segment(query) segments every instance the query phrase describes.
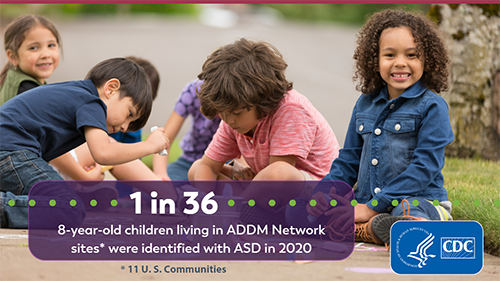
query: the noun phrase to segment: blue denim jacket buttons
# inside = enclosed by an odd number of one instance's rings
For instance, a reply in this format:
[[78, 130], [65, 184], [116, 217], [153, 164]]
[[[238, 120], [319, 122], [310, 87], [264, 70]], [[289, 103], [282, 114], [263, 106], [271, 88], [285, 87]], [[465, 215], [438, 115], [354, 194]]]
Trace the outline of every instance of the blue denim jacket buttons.
[[386, 86], [378, 95], [361, 95], [353, 110], [344, 145], [340, 152], [339, 157], [333, 162], [330, 172], [323, 180], [341, 180], [352, 186], [357, 182], [357, 187], [354, 191], [356, 199], [359, 203], [368, 203], [372, 200], [377, 200], [378, 204], [368, 206], [378, 212], [386, 212], [392, 205], [393, 200], [400, 201], [409, 197], [421, 197], [431, 200], [447, 201], [448, 199], [441, 170], [444, 165], [444, 148], [454, 139], [448, 115], [448, 106], [442, 97], [425, 88], [422, 83], [418, 82], [405, 90], [401, 96], [394, 100], [389, 100]]

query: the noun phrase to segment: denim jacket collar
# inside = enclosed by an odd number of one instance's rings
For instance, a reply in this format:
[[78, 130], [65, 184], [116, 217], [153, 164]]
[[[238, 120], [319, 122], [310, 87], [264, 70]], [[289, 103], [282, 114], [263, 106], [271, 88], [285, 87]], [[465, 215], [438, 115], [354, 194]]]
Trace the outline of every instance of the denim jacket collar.
[[[407, 99], [414, 98], [418, 97], [422, 95], [426, 92], [427, 88], [425, 88], [419, 80], [419, 81], [414, 84], [405, 90], [398, 98], [402, 97]], [[389, 98], [389, 97], [387, 85], [382, 88], [380, 92], [373, 100], [374, 103], [376, 103], [382, 99], [383, 99], [388, 102]]]

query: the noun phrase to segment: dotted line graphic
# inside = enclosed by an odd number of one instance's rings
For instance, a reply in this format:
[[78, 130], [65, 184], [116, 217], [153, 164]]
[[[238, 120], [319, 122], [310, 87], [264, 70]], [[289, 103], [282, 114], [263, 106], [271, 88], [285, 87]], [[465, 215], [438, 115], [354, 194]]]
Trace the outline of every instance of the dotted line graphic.
[[[474, 206], [478, 207], [482, 205], [486, 206], [489, 205], [477, 199], [473, 201]], [[116, 207], [118, 204], [118, 200], [112, 199], [109, 203], [112, 207]], [[458, 199], [451, 202], [455, 207], [464, 203]], [[90, 206], [94, 207], [98, 205], [98, 202], [95, 198], [90, 201]], [[274, 207], [277, 203], [273, 198], [268, 201], [269, 206]], [[73, 199], [69, 201], [69, 205], [73, 207], [77, 206], [77, 201]], [[49, 205], [53, 207], [57, 205], [56, 199], [49, 200]], [[228, 206], [232, 207], [235, 206], [235, 201], [231, 199], [227, 201]], [[314, 198], [308, 202], [313, 207], [317, 205], [318, 203]], [[8, 201], [8, 205], [12, 207], [16, 205], [16, 201], [12, 199]], [[34, 207], [37, 203], [35, 200], [31, 199], [28, 203], [29, 206]], [[256, 205], [256, 201], [252, 199], [248, 201], [248, 205], [251, 207]], [[500, 207], [500, 199], [498, 199], [493, 201], [493, 205], [496, 207]], [[293, 207], [297, 205], [296, 200], [292, 199], [289, 201], [289, 205]], [[338, 202], [333, 199], [329, 202], [332, 207], [337, 206]], [[394, 207], [398, 206], [400, 202], [398, 200], [394, 200], [391, 203]], [[380, 203], [376, 200], [372, 200], [369, 204], [376, 206]], [[414, 200], [410, 203], [414, 206], [418, 206], [420, 201]], [[357, 200], [351, 200], [350, 203], [353, 207], [358, 204]], [[438, 206], [440, 202], [437, 200], [433, 200], [432, 203], [434, 206]]]

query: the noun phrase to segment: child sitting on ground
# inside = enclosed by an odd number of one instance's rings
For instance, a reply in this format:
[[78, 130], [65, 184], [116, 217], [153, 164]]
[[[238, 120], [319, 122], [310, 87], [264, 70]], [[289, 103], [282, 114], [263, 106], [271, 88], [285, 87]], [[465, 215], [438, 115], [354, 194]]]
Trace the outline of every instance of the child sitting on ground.
[[195, 80], [187, 83], [179, 96], [174, 108], [174, 112], [170, 116], [165, 125], [165, 132], [169, 140], [174, 140], [186, 118], [190, 115], [192, 116], [191, 127], [180, 143], [182, 154], [174, 163], [168, 163], [168, 156], [162, 156], [158, 154], [153, 156], [153, 169], [156, 174], [166, 180], [183, 181], [188, 181], [188, 172], [191, 166], [194, 162], [202, 157], [205, 150], [211, 141], [220, 124], [220, 118], [207, 119], [200, 111], [200, 102], [197, 96], [197, 91], [203, 82], [199, 80]]
[[[60, 176], [47, 162], [65, 153], [86, 141], [94, 160], [101, 165], [113, 165], [122, 164], [147, 155], [160, 152], [169, 145], [163, 127], [155, 131], [143, 142], [131, 144], [124, 144], [110, 141], [108, 134], [113, 132], [139, 129], [146, 123], [152, 108], [151, 86], [148, 77], [142, 68], [130, 60], [122, 58], [104, 60], [92, 68], [86, 76], [86, 80], [57, 83], [35, 88], [11, 99], [0, 107], [0, 162], [2, 166], [0, 170], [0, 201], [2, 208], [0, 214], [2, 227], [27, 227], [27, 213], [28, 201], [23, 198], [16, 200], [18, 195], [27, 195], [32, 186], [41, 180], [63, 180]], [[72, 191], [68, 191], [70, 196], [78, 197]], [[7, 204], [11, 199], [16, 204]]]
[[[332, 164], [330, 172], [323, 180], [343, 181], [352, 186], [357, 183], [354, 193], [358, 203], [355, 207], [355, 240], [380, 244], [390, 244], [390, 228], [397, 220], [450, 220], [451, 203], [443, 186], [444, 179], [441, 171], [445, 161], [445, 148], [453, 139], [446, 100], [436, 94], [447, 89], [449, 56], [434, 24], [424, 16], [399, 10], [386, 10], [374, 14], [360, 30], [354, 55], [356, 66], [355, 79], [359, 81], [357, 88], [363, 94], [358, 100], [353, 110], [344, 146], [336, 160]], [[296, 207], [287, 207], [287, 220], [291, 225], [311, 226], [306, 215], [321, 216], [334, 228], [344, 228], [344, 221], [339, 218], [335, 208], [325, 199], [325, 195], [342, 200], [334, 191], [316, 188], [311, 199], [297, 199]], [[312, 198], [317, 204], [308, 204]]]
[[[320, 179], [328, 173], [328, 167], [323, 163], [329, 163], [338, 156], [339, 145], [331, 128], [325, 119], [306, 97], [292, 89], [292, 83], [286, 80], [284, 73], [287, 65], [279, 51], [272, 45], [264, 41], [254, 42], [243, 38], [214, 51], [205, 62], [198, 78], [204, 81], [198, 93], [202, 113], [209, 119], [219, 116], [223, 121], [202, 158], [194, 163], [188, 174], [190, 180], [231, 180], [233, 167], [224, 162], [242, 156], [253, 173], [239, 178], [246, 180], [266, 180], [299, 181]], [[267, 209], [271, 208], [268, 203], [270, 199], [275, 200], [274, 210], [279, 210], [291, 199], [303, 194], [308, 197], [313, 190], [305, 185], [282, 186], [262, 191], [261, 185], [251, 185], [244, 190], [234, 189], [233, 195], [243, 196], [245, 200], [253, 199], [259, 207]], [[204, 192], [211, 192], [204, 186], [199, 188]]]

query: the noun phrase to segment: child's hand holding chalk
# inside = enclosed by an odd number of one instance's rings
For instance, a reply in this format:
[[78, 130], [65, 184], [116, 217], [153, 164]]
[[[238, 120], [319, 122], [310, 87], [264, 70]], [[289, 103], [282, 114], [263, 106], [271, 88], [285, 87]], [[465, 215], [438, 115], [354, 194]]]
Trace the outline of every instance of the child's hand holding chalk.
[[[162, 156], [167, 156], [168, 154], [167, 150], [165, 149], [164, 149], [158, 154]], [[155, 131], [155, 130], [159, 128], [156, 126], [152, 126], [150, 130], [151, 130], [151, 133]]]

